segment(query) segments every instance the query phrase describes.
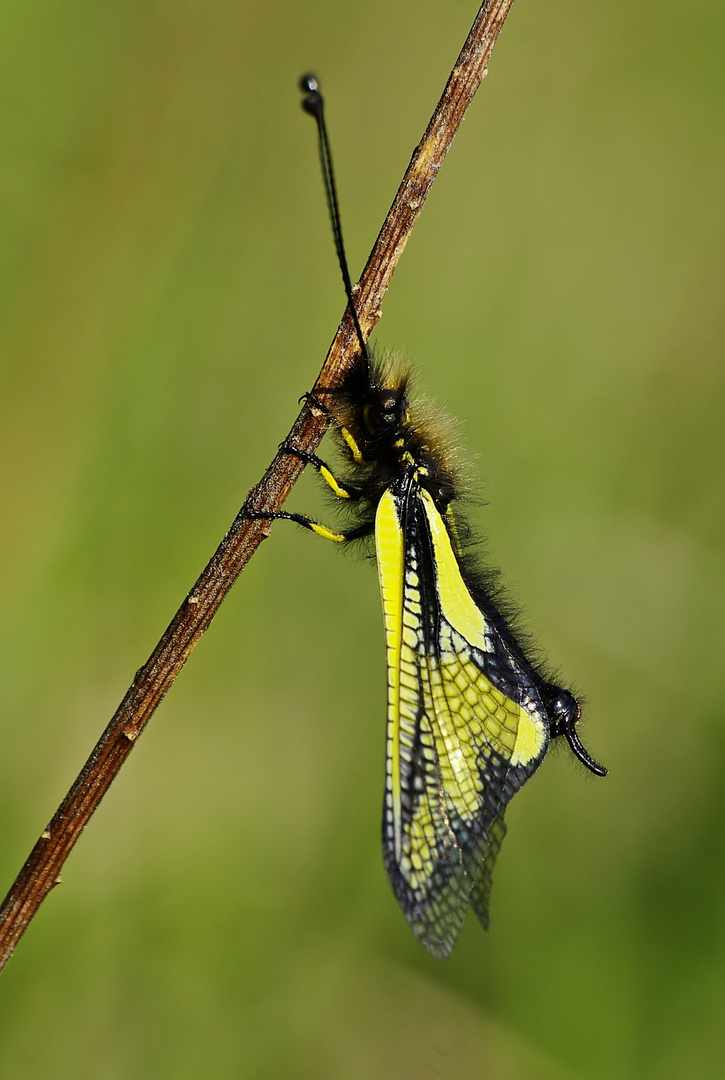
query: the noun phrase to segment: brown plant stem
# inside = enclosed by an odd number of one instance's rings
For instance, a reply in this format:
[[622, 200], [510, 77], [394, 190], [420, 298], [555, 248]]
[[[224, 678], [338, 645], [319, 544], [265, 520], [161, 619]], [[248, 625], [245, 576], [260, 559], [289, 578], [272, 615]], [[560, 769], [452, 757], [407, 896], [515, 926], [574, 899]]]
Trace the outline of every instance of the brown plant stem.
[[[151, 717], [252, 554], [269, 533], [271, 522], [247, 517], [250, 510], [273, 514], [279, 510], [304, 467], [301, 459], [280, 450], [259, 483], [251, 491], [218, 548], [178, 610], [146, 664], [140, 668], [124, 698], [66, 797], [41, 835], [0, 908], [0, 970], [4, 966], [44, 898], [59, 880], [64, 862]], [[355, 291], [357, 312], [364, 336], [368, 337], [380, 317], [383, 298], [428, 193], [466, 111], [487, 70], [489, 57], [513, 0], [484, 0], [426, 131], [411, 160]], [[359, 352], [351, 319], [346, 313], [335, 336], [313, 392], [320, 397], [340, 384]], [[305, 404], [285, 441], [311, 454], [321, 442], [328, 420]]]

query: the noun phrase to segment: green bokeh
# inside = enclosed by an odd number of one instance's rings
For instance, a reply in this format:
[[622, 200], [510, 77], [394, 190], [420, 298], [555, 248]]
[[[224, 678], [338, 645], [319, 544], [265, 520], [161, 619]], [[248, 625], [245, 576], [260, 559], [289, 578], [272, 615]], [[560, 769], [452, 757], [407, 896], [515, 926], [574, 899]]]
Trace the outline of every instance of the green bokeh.
[[[313, 1079], [704, 1080], [720, 1074], [725, 1053], [725, 824], [722, 672], [725, 641], [723, 300], [725, 16], [716, 2], [519, 0], [394, 281], [376, 339], [418, 358], [422, 386], [459, 418], [489, 504], [476, 514], [536, 637], [587, 698], [586, 745], [611, 768], [606, 782], [590, 778], [563, 753], [553, 756], [514, 803], [496, 877], [489, 934], [471, 922], [448, 964], [429, 959], [408, 932], [383, 875], [379, 841], [384, 741], [384, 655], [373, 569], [283, 525], [257, 554], [128, 762], [0, 981], [0, 1075], [20, 1080], [232, 1077]], [[321, 189], [312, 124], [299, 110], [296, 76], [312, 66], [325, 80], [352, 271], [360, 268], [474, 14], [474, 4], [293, 2], [10, 0], [0, 8], [0, 245], [2, 665], [0, 799], [2, 883], [9, 884], [130, 682], [296, 415], [296, 398], [312, 384], [343, 306]], [[314, 478], [304, 477], [290, 505], [321, 510]]]

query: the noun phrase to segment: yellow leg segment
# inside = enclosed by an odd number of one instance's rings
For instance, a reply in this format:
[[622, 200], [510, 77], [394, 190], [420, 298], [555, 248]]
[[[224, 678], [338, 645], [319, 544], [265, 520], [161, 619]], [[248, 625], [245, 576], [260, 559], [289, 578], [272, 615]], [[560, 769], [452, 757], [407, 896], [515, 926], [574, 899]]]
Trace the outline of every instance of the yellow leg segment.
[[307, 527], [318, 535], [326, 539], [339, 543], [345, 542], [347, 538], [344, 534], [336, 533], [325, 526], [313, 521], [310, 521], [305, 523]]
[[359, 447], [351, 432], [343, 426], [339, 429], [342, 437], [352, 453], [355, 464], [364, 464], [364, 459]]
[[343, 483], [337, 480], [329, 466], [317, 456], [284, 443], [279, 447], [290, 454], [297, 456], [307, 464], [311, 465], [315, 468], [338, 498], [355, 499], [359, 497], [359, 492], [354, 486]]
[[337, 497], [347, 499], [352, 497], [351, 492], [339, 483], [329, 468], [329, 467], [321, 463], [318, 467], [319, 474], [329, 486]]

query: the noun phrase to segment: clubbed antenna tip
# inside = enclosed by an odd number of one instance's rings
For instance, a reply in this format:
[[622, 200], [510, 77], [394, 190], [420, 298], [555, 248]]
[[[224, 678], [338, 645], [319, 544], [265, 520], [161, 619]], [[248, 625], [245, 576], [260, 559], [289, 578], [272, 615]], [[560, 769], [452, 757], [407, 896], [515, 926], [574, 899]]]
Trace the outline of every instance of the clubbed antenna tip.
[[317, 77], [313, 74], [309, 73], [300, 77], [298, 86], [301, 92], [306, 95], [303, 99], [302, 104], [303, 108], [314, 115], [319, 109], [321, 101], [321, 95], [319, 91], [319, 83]]

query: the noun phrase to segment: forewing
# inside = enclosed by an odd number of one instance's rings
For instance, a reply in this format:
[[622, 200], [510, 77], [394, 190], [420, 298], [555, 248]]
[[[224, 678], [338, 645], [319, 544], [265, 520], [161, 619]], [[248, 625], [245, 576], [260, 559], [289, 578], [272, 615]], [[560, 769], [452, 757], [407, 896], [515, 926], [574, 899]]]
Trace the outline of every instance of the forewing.
[[419, 548], [404, 535], [402, 498], [387, 490], [379, 503], [376, 520], [376, 544], [386, 630], [388, 670], [388, 715], [385, 806], [383, 825], [383, 844], [386, 869], [405, 916], [419, 940], [434, 955], [442, 957], [449, 955], [464, 919], [470, 891], [458, 841], [448, 816], [437, 736], [433, 682], [430, 664], [430, 633], [422, 628], [428, 617], [426, 592], [421, 588]]
[[416, 486], [405, 496], [387, 490], [380, 502], [376, 522], [377, 553], [385, 617], [388, 663], [388, 721], [386, 790], [383, 838], [386, 868], [403, 911], [417, 938], [434, 956], [450, 955], [471, 901], [485, 926], [492, 865], [503, 835], [502, 813], [507, 802], [541, 761], [549, 734], [540, 700], [467, 590], [441, 517], [427, 493]]

